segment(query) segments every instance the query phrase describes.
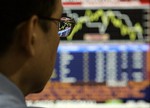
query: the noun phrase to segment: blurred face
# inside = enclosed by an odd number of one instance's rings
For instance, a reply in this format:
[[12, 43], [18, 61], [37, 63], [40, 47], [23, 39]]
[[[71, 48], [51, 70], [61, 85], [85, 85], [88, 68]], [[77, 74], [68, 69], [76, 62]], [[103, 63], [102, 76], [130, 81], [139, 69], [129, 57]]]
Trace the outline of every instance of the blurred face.
[[[28, 65], [30, 70], [25, 70], [28, 71], [28, 78], [24, 78], [27, 79], [28, 79], [28, 83], [31, 83], [31, 86], [32, 92], [37, 92], [41, 91], [49, 79], [52, 74], [53, 68], [54, 68], [57, 51], [58, 43], [59, 45], [58, 27], [57, 22], [53, 21], [47, 21], [50, 27], [49, 31], [48, 32], [44, 32], [40, 26], [40, 25], [36, 27], [35, 32], [35, 40], [36, 40], [34, 44], [34, 55], [31, 60], [30, 60]], [[62, 7], [61, 2], [62, 1], [58, 0], [60, 2], [57, 2], [57, 7], [54, 13], [49, 17], [60, 19], [62, 12]]]

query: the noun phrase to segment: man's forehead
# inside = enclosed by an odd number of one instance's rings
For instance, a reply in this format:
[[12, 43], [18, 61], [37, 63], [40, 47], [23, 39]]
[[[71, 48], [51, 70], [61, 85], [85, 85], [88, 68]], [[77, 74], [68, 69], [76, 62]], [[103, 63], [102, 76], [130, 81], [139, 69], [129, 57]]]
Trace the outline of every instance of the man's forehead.
[[60, 0], [60, 9], [59, 7], [60, 11], [59, 9], [60, 13], [60, 19], [62, 17], [63, 9], [62, 0]]
[[63, 7], [61, 3], [61, 7], [60, 5], [58, 10], [59, 12], [59, 18], [63, 17], [62, 16], [63, 11]]
[[55, 5], [55, 9], [50, 17], [56, 18], [59, 19], [62, 17], [63, 9], [62, 3], [61, 2], [57, 2], [56, 7]]

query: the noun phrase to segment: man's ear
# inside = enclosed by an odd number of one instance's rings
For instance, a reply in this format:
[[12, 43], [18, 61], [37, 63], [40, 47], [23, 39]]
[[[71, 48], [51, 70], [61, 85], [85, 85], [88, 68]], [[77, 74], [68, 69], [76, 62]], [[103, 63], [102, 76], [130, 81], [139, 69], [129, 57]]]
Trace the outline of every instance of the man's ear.
[[21, 45], [23, 49], [24, 50], [26, 51], [24, 52], [30, 56], [34, 56], [35, 54], [35, 45], [36, 41], [35, 43], [36, 39], [36, 30], [38, 23], [38, 17], [34, 15], [35, 16], [33, 16], [27, 21], [23, 24], [23, 27], [21, 31]]

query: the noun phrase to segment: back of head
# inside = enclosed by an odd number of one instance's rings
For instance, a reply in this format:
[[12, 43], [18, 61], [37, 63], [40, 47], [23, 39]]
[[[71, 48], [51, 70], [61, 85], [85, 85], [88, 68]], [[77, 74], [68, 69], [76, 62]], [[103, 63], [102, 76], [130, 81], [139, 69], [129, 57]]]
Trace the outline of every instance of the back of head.
[[9, 47], [11, 44], [13, 40], [14, 36], [14, 32], [16, 28], [17, 25], [24, 21], [29, 19], [32, 15], [43, 16], [45, 16], [46, 17], [51, 15], [55, 9], [54, 9], [56, 5], [54, 4], [58, 1], [56, 0], [0, 0], [0, 55], [3, 55]]

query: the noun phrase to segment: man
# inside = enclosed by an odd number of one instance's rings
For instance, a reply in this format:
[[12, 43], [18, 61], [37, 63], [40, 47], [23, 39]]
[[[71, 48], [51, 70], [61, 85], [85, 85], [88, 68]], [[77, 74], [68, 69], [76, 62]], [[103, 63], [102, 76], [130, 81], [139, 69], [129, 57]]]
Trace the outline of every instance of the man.
[[0, 108], [26, 108], [26, 106], [24, 97], [30, 93], [34, 93], [39, 92], [43, 89], [46, 83], [49, 79], [52, 73], [54, 67], [57, 49], [59, 42], [58, 28], [62, 13], [62, 9], [61, 0], [1, 0], [0, 3]]

